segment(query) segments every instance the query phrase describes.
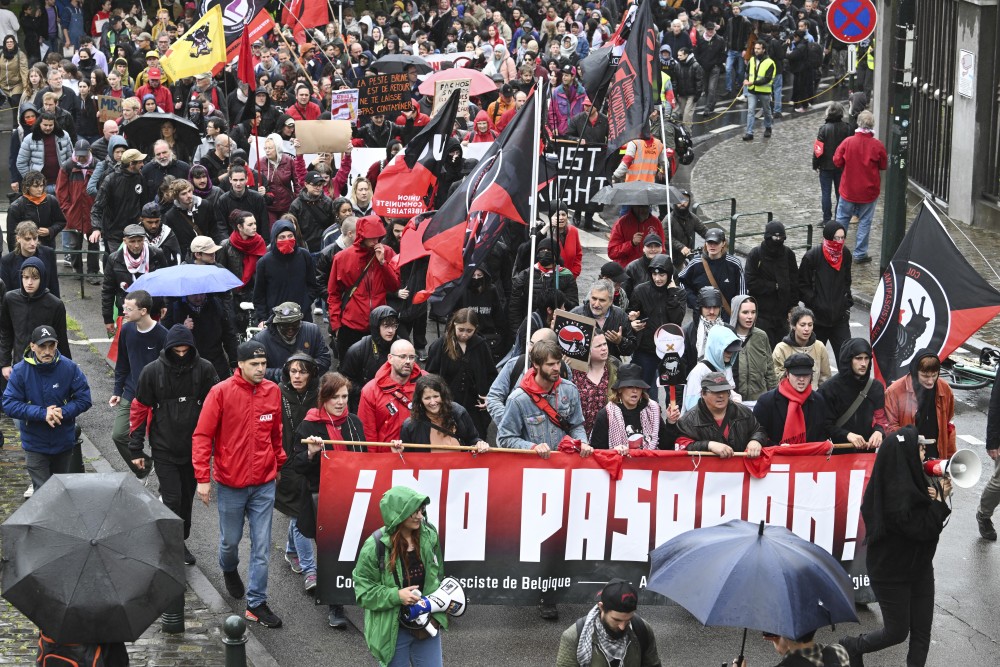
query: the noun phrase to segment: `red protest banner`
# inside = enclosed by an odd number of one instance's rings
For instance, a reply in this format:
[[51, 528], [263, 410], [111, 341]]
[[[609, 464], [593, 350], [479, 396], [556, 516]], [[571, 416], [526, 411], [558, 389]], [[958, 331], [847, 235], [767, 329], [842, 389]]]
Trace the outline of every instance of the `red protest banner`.
[[[593, 599], [594, 584], [618, 575], [644, 586], [650, 551], [670, 538], [694, 528], [712, 526], [736, 518], [785, 526], [833, 554], [854, 578], [857, 601], [871, 601], [864, 564], [863, 527], [860, 517], [861, 498], [875, 458], [871, 453], [831, 456], [789, 455], [790, 448], [771, 448], [769, 466], [752, 465], [750, 459], [721, 459], [678, 452], [652, 452], [653, 456], [622, 460], [611, 451], [586, 459], [570, 454], [553, 454], [549, 460], [528, 456], [449, 454], [389, 454], [328, 452], [322, 463], [317, 529], [319, 592], [323, 603], [354, 604], [351, 574], [362, 543], [383, 524], [377, 504], [386, 490], [398, 484], [411, 487], [431, 497], [426, 518], [439, 529], [446, 573], [477, 592], [478, 604], [534, 605], [543, 591], [554, 602], [588, 603]], [[647, 602], [665, 602], [663, 597], [649, 595]]]

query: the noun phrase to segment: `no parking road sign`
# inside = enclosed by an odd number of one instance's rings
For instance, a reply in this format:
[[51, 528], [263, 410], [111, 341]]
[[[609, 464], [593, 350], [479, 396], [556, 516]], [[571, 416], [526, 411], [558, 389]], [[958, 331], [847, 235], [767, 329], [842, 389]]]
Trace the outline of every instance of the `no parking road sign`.
[[877, 23], [877, 11], [873, 0], [833, 0], [827, 10], [827, 26], [832, 36], [842, 42], [850, 44], [856, 44], [870, 37], [874, 31]]

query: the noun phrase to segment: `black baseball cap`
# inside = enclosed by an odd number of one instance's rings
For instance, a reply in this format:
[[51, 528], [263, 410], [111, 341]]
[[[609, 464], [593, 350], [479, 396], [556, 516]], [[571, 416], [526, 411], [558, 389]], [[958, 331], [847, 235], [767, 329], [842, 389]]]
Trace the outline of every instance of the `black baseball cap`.
[[610, 261], [603, 264], [600, 270], [600, 275], [609, 279], [616, 283], [619, 283], [623, 281], [625, 277], [625, 270], [616, 262]]
[[161, 215], [159, 206], [153, 202], [147, 202], [142, 208], [140, 214], [140, 218], [155, 219], [159, 219]]
[[651, 233], [646, 235], [644, 239], [643, 244], [645, 246], [657, 245], [663, 247], [663, 242], [661, 238], [657, 233]]
[[604, 612], [612, 612], [631, 613], [636, 611], [638, 602], [638, 591], [633, 584], [621, 579], [616, 578], [609, 581], [601, 591], [599, 598]]
[[708, 229], [705, 235], [705, 241], [707, 242], [724, 243], [726, 240], [725, 233], [722, 229], [716, 228]]
[[237, 351], [237, 359], [241, 362], [259, 358], [266, 358], [266, 351], [264, 345], [257, 341], [251, 340], [240, 344]]
[[31, 343], [37, 345], [49, 342], [58, 342], [54, 327], [47, 325], [41, 325], [34, 329], [31, 336]]

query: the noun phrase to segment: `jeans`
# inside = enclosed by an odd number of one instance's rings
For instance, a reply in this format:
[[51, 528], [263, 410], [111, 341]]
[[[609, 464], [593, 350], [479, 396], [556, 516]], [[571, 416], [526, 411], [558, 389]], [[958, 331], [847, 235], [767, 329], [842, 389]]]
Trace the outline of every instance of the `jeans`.
[[67, 474], [73, 472], [73, 462], [74, 448], [57, 454], [47, 454], [29, 451], [25, 451], [25, 457], [26, 467], [34, 490], [37, 491], [53, 474]]
[[871, 585], [883, 614], [884, 627], [871, 633], [861, 635], [846, 645], [851, 653], [869, 653], [902, 643], [909, 636], [909, 645], [905, 667], [921, 667], [925, 666], [930, 643], [934, 604], [934, 578], [932, 568], [917, 580], [904, 582], [879, 582], [872, 578]]
[[184, 521], [184, 540], [189, 539], [191, 528], [192, 506], [197, 484], [192, 463], [182, 464], [169, 463], [161, 459], [154, 459], [159, 482], [159, 490], [163, 504]]
[[763, 110], [764, 117], [763, 120], [765, 129], [771, 128], [773, 122], [771, 110], [771, 96], [765, 93], [755, 93], [748, 91], [747, 96], [748, 107], [746, 125], [746, 134], [753, 135], [756, 109], [759, 104]]
[[129, 420], [131, 400], [122, 399], [115, 408], [115, 413], [112, 434], [112, 439], [120, 454], [131, 470], [139, 479], [145, 478], [151, 471], [152, 459], [143, 453], [145, 468], [141, 470], [132, 463], [132, 455], [129, 449], [129, 437], [130, 429]]
[[821, 195], [823, 218], [824, 223], [833, 219], [834, 207], [834, 197], [839, 198], [839, 188], [842, 170], [834, 169], [819, 169], [818, 171], [821, 190]]
[[868, 254], [869, 237], [876, 204], [875, 201], [864, 204], [854, 203], [841, 198], [838, 204], [836, 216], [836, 221], [841, 224], [847, 229], [852, 217], [856, 216], [859, 220], [853, 257], [856, 261]]
[[1000, 457], [993, 461], [995, 465], [993, 473], [986, 485], [982, 494], [979, 507], [977, 513], [977, 518], [986, 519], [990, 518], [993, 514], [1000, 501]]
[[312, 574], [316, 574], [315, 551], [312, 540], [301, 534], [297, 527], [297, 518], [292, 518], [289, 523], [288, 532], [285, 549], [286, 553], [298, 555], [297, 556], [304, 575]]
[[744, 73], [746, 64], [741, 55], [741, 51], [732, 50], [727, 51], [726, 70], [726, 88], [730, 93], [736, 92], [734, 86], [738, 86], [742, 87], [741, 83], [744, 78]]
[[400, 626], [398, 634], [395, 652], [392, 659], [385, 667], [439, 667], [443, 664], [441, 644], [441, 632], [434, 636], [427, 639], [417, 640], [405, 629]]
[[239, 564], [239, 545], [243, 537], [244, 519], [248, 519], [250, 532], [250, 562], [246, 598], [248, 606], [255, 607], [267, 601], [267, 584], [271, 537], [271, 526], [275, 495], [276, 482], [272, 481], [265, 484], [240, 488], [228, 487], [218, 483], [218, 503], [220, 534], [219, 565], [223, 572], [234, 572]]
[[657, 375], [657, 371], [660, 361], [655, 355], [648, 352], [640, 351], [636, 351], [632, 357], [632, 363], [639, 365], [642, 371], [641, 376], [642, 380], [647, 383], [650, 387], [647, 392], [653, 401], [658, 401], [658, 396], [659, 388], [656, 383]]
[[782, 113], [782, 97], [783, 77], [783, 73], [779, 73], [774, 76], [772, 93], [773, 97], [773, 105], [774, 113]]
[[[100, 243], [92, 243], [87, 239], [87, 250], [90, 251], [86, 256], [87, 274], [99, 274], [100, 270], [99, 261], [101, 252]], [[72, 230], [62, 232], [63, 250], [81, 250], [83, 246], [84, 236], [81, 232]], [[71, 264], [75, 273], [82, 273], [83, 263], [83, 257], [80, 255], [67, 255], [66, 258]]]

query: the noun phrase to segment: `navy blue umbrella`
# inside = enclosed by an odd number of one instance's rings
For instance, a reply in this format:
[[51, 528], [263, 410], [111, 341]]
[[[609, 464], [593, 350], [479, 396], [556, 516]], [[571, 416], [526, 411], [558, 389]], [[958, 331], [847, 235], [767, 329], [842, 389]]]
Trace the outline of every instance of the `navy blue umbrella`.
[[674, 600], [705, 625], [750, 628], [793, 638], [800, 637], [820, 627], [840, 622], [857, 622], [851, 579], [840, 563], [821, 547], [799, 537], [784, 527], [759, 525], [733, 520], [717, 526], [688, 531], [662, 544], [651, 553], [651, 567], [647, 588]]
[[750, 7], [745, 10], [741, 9], [741, 16], [749, 20], [760, 21], [771, 24], [776, 24], [778, 21], [777, 17], [770, 11], [761, 7]]

